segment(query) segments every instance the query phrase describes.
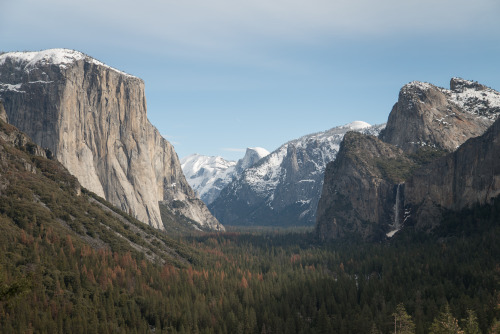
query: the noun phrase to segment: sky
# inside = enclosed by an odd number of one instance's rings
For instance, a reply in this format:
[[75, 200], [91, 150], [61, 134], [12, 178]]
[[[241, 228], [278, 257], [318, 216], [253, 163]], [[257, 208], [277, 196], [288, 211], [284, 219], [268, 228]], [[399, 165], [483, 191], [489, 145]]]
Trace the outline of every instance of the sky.
[[90, 0], [80, 1], [54, 0], [0, 0], [0, 51], [33, 51], [54, 48], [67, 48], [81, 51], [113, 67], [139, 77], [145, 81], [148, 118], [173, 145], [180, 158], [193, 153], [223, 157], [232, 160], [242, 158], [246, 147], [262, 147], [272, 151], [288, 141], [310, 133], [322, 131], [357, 120], [375, 124], [385, 123], [402, 85], [415, 80], [429, 82], [448, 89], [450, 77], [460, 77], [479, 82], [500, 91], [500, 1], [496, 0], [266, 0]]

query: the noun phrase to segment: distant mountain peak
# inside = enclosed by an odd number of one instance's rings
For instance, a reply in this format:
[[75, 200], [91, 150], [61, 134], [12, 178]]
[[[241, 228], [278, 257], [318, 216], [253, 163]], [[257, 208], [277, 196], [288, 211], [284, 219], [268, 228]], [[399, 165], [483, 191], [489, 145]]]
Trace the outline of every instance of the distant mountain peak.
[[253, 166], [253, 165], [266, 156], [269, 155], [270, 152], [263, 148], [259, 147], [255, 147], [251, 148], [247, 148], [246, 151], [245, 156], [237, 162], [236, 169], [238, 173], [241, 173], [246, 169]]
[[341, 127], [346, 128], [348, 128], [354, 130], [364, 129], [372, 126], [368, 123], [363, 121], [354, 121], [352, 122], [347, 124]]
[[184, 173], [189, 184], [197, 193], [201, 200], [208, 204], [212, 203], [219, 195], [222, 189], [241, 174], [245, 170], [250, 167], [269, 154], [266, 149], [259, 147], [247, 148], [244, 158], [234, 161], [229, 161], [219, 156], [206, 156], [198, 154], [193, 154], [181, 159], [181, 166]]

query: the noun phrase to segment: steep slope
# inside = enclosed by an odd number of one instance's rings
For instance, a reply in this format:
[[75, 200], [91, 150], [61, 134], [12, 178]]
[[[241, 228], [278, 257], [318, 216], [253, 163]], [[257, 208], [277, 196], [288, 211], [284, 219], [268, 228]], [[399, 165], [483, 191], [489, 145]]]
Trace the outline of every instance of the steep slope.
[[385, 129], [380, 136], [382, 140], [402, 148], [405, 152], [416, 152], [420, 147], [427, 146], [452, 152], [468, 139], [483, 134], [492, 123], [500, 112], [500, 93], [477, 83], [453, 77], [450, 82], [450, 90], [437, 87], [431, 84], [419, 82], [412, 82], [404, 86], [400, 91], [398, 101], [394, 106], [391, 112]]
[[383, 142], [374, 136], [369, 136], [354, 132], [347, 132], [341, 144], [336, 160], [326, 166], [324, 184], [318, 205], [317, 216], [317, 230], [322, 239], [327, 239], [358, 235], [365, 239], [380, 239], [389, 231], [389, 227], [397, 218], [398, 207], [393, 205], [396, 201], [400, 188], [396, 185], [403, 181], [406, 175], [415, 164], [399, 148]]
[[262, 148], [257, 147], [255, 148], [247, 148], [245, 156], [237, 162], [224, 160], [222, 157], [206, 156], [195, 154], [185, 157], [181, 159], [181, 166], [188, 183], [198, 195], [207, 205], [212, 203], [219, 195], [222, 189], [230, 183], [234, 179], [240, 176], [245, 169], [252, 166], [258, 161], [270, 153]]
[[500, 118], [482, 136], [468, 140], [454, 152], [433, 162], [427, 166], [416, 170], [406, 183], [402, 205], [404, 205], [409, 224], [413, 224], [420, 229], [428, 229], [436, 226], [436, 223], [440, 221], [442, 213], [447, 210], [457, 211], [478, 204], [483, 205], [492, 203], [495, 197], [500, 196]]
[[0, 97], [4, 99], [9, 122], [28, 134], [40, 146], [49, 148], [55, 156], [79, 181], [86, 188], [105, 198], [115, 205], [142, 221], [160, 229], [164, 228], [160, 217], [159, 202], [169, 205], [176, 201], [184, 204], [170, 207], [178, 214], [214, 229], [223, 228], [196, 196], [184, 178], [177, 156], [171, 144], [163, 139], [155, 127], [147, 120], [144, 82], [140, 79], [112, 68], [79, 52], [63, 49], [53, 49], [39, 52], [13, 52], [0, 55]]
[[[401, 90], [398, 101], [392, 110], [386, 127], [379, 136], [381, 140], [359, 138], [344, 145], [345, 150], [332, 165], [328, 167], [325, 176], [325, 184], [318, 209], [317, 226], [318, 235], [322, 238], [333, 238], [342, 237], [349, 233], [368, 239], [380, 239], [384, 233], [391, 238], [404, 224], [415, 224], [422, 228], [425, 224], [433, 226], [439, 222], [440, 208], [460, 209], [465, 206], [455, 207], [459, 202], [453, 189], [446, 193], [445, 189], [457, 187], [457, 181], [453, 181], [444, 171], [445, 167], [433, 164], [433, 161], [450, 161], [440, 157], [454, 151], [468, 139], [482, 135], [498, 116], [500, 109], [500, 93], [473, 82], [455, 78], [451, 82], [451, 90], [442, 89], [426, 83], [414, 82], [404, 86]], [[427, 184], [432, 180], [439, 180], [444, 188], [441, 192], [434, 186]], [[383, 148], [393, 153], [373, 158], [374, 152], [378, 152]], [[462, 170], [468, 162], [461, 160], [462, 167], [450, 165], [451, 170]], [[470, 199], [475, 198], [464, 187], [462, 195]], [[481, 194], [485, 191], [476, 186], [471, 192]], [[359, 156], [368, 156], [372, 159], [359, 159]], [[474, 157], [471, 161], [478, 161], [484, 158]], [[469, 182], [479, 182], [473, 178], [468, 177]], [[432, 192], [438, 197], [433, 198]]]
[[[0, 119], [0, 228], [2, 237], [16, 237], [32, 233], [38, 229], [45, 230], [43, 238], [52, 233], [52, 244], [57, 237], [61, 240], [71, 239], [79, 245], [85, 245], [95, 250], [107, 250], [125, 252], [129, 251], [142, 256], [152, 261], [163, 263], [167, 261], [181, 264], [187, 262], [172, 245], [178, 244], [162, 233], [143, 224], [110, 204], [103, 199], [83, 188], [75, 177], [69, 173], [67, 169], [58, 162], [47, 158], [50, 152], [37, 145], [26, 135], [13, 126]], [[1, 246], [11, 247], [16, 245], [18, 241], [11, 241]]]
[[322, 189], [324, 170], [327, 163], [335, 159], [341, 140], [346, 132], [354, 130], [366, 133], [377, 134], [383, 126], [371, 126], [364, 122], [354, 122], [347, 125], [331, 129], [327, 131], [304, 136], [298, 139], [288, 142], [261, 160], [254, 166], [245, 170], [241, 176], [224, 188], [220, 195], [209, 207], [212, 212], [223, 224], [234, 225], [279, 225], [283, 226], [304, 225], [314, 224], [318, 200]]

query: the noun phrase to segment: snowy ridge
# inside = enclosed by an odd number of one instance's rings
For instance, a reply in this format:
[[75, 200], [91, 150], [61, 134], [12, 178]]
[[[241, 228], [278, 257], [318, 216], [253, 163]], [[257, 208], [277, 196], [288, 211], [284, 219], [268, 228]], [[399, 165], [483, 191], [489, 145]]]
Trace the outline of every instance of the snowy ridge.
[[384, 128], [385, 124], [372, 126], [364, 122], [356, 121], [343, 126], [336, 127], [326, 131], [310, 134], [288, 142], [284, 144], [251, 167], [245, 170], [241, 176], [229, 184], [209, 207], [212, 212], [224, 225], [314, 225], [317, 206], [321, 193], [326, 165], [335, 159], [341, 143], [345, 134], [350, 131], [358, 131], [366, 134], [377, 135]]
[[235, 161], [229, 161], [217, 156], [205, 156], [197, 154], [192, 154], [180, 160], [182, 169], [187, 181], [193, 189], [204, 202], [208, 204], [212, 202], [225, 185], [231, 182], [236, 173], [235, 169], [236, 163]]
[[472, 81], [466, 80], [459, 78], [454, 78], [451, 80], [452, 84], [451, 90], [443, 90], [448, 97], [448, 99], [457, 105], [465, 111], [475, 115], [484, 116], [494, 121], [500, 113], [500, 93], [492, 89]]
[[[401, 93], [405, 95], [412, 96], [412, 91], [426, 91], [432, 88], [438, 89], [447, 96], [447, 100], [456, 105], [465, 112], [475, 115], [485, 117], [493, 121], [497, 118], [500, 113], [500, 93], [490, 88], [473, 81], [467, 80], [460, 78], [452, 78], [450, 84], [450, 89], [441, 88], [425, 82], [414, 81], [407, 84], [401, 89]], [[416, 100], [415, 99], [414, 103], [421, 102]]]
[[58, 65], [61, 69], [65, 69], [70, 65], [80, 60], [85, 60], [96, 65], [105, 67], [128, 77], [135, 77], [124, 72], [116, 69], [78, 51], [60, 48], [58, 49], [50, 49], [41, 51], [19, 52], [9, 52], [0, 55], [0, 66], [4, 64], [8, 60], [17, 63], [28, 71], [31, 69], [35, 68], [40, 64], [49, 64]]
[[181, 159], [181, 167], [190, 186], [197, 192], [199, 197], [207, 204], [212, 203], [220, 193], [221, 190], [237, 177], [247, 168], [252, 166], [263, 157], [270, 153], [263, 148], [256, 147], [254, 148], [248, 148], [244, 157], [237, 162], [233, 161], [228, 161], [218, 156], [205, 156], [197, 154], [193, 154]]
[[[251, 186], [254, 191], [263, 196], [270, 197], [272, 192], [280, 181], [283, 171], [280, 167], [287, 154], [289, 146], [293, 146], [297, 149], [310, 149], [311, 153], [309, 155], [315, 157], [312, 161], [315, 165], [316, 169], [314, 173], [319, 176], [324, 172], [327, 163], [334, 160], [339, 149], [342, 140], [345, 134], [349, 131], [358, 131], [366, 134], [377, 135], [383, 128], [386, 124], [372, 126], [366, 122], [356, 121], [345, 125], [336, 127], [326, 131], [310, 134], [288, 142], [283, 145], [271, 153], [255, 166], [246, 170], [242, 175], [242, 179]], [[307, 177], [303, 180], [310, 180]]]

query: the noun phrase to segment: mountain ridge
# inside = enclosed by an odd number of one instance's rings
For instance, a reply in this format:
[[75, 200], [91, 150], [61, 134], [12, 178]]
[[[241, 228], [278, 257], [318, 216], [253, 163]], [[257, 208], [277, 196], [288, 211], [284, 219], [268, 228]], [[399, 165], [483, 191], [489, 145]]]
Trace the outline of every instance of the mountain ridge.
[[247, 168], [252, 166], [269, 153], [266, 149], [258, 147], [247, 148], [244, 157], [236, 161], [229, 161], [219, 156], [207, 156], [196, 154], [190, 155], [181, 159], [181, 166], [188, 182], [202, 200], [208, 205], [212, 203], [219, 195], [221, 190], [235, 178], [236, 178]]
[[326, 131], [310, 134], [287, 142], [261, 160], [252, 167], [245, 170], [240, 177], [223, 189], [220, 195], [209, 207], [211, 211], [223, 224], [234, 225], [314, 225], [317, 202], [319, 198], [323, 181], [323, 173], [327, 163], [335, 158], [342, 136], [350, 130], [364, 131], [368, 133], [378, 133], [384, 125], [371, 126], [367, 123], [361, 122], [354, 122], [349, 124], [333, 128]]

